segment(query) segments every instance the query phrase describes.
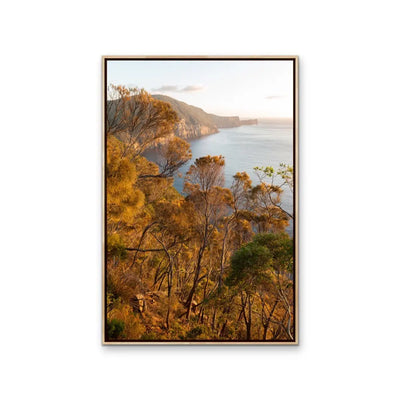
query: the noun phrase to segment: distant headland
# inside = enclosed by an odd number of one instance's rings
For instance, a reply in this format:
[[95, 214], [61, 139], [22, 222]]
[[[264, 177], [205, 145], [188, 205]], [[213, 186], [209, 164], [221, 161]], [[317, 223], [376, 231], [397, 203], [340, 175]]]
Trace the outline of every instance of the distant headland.
[[165, 95], [152, 95], [152, 97], [170, 104], [177, 114], [180, 120], [176, 128], [175, 135], [187, 139], [191, 139], [210, 134], [217, 133], [220, 129], [238, 127], [244, 125], [253, 125], [258, 123], [258, 119], [250, 119], [242, 120], [237, 116], [220, 116], [207, 113], [203, 109], [188, 104]]

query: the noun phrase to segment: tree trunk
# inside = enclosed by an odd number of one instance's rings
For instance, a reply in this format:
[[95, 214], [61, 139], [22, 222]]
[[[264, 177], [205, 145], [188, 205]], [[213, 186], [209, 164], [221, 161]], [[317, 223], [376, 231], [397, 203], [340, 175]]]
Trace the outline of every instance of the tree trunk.
[[250, 323], [246, 323], [246, 340], [250, 341], [251, 339], [251, 325]]
[[201, 263], [204, 251], [205, 251], [205, 241], [204, 241], [202, 246], [199, 251], [197, 263], [194, 278], [192, 287], [190, 291], [187, 299], [185, 303], [186, 308], [187, 307], [186, 317], [187, 321], [190, 317], [193, 299], [195, 292], [197, 288], [199, 278], [201, 267]]
[[248, 295], [248, 307], [249, 313], [247, 327], [247, 340], [251, 340], [251, 334], [252, 316], [252, 310], [251, 297], [252, 296]]
[[267, 335], [268, 325], [264, 325], [263, 329], [263, 333], [262, 340], [265, 341], [266, 341]]
[[216, 311], [216, 308], [214, 307], [213, 308], [212, 326], [212, 330], [214, 331], [215, 327]]
[[[263, 323], [264, 330], [263, 331], [263, 339], [264, 341], [267, 340], [267, 336], [268, 330], [270, 323], [270, 322], [275, 311], [277, 305], [279, 301], [277, 300], [276, 300], [270, 312], [266, 322], [265, 324]], [[263, 312], [264, 314], [264, 310], [263, 308]], [[263, 306], [264, 308], [264, 305]]]

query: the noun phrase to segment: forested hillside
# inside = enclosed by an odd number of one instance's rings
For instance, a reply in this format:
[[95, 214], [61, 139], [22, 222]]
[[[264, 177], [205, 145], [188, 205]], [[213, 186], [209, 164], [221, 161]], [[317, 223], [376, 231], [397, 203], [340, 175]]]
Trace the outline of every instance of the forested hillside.
[[[181, 138], [171, 135], [181, 118], [168, 103], [153, 97], [144, 91], [109, 86], [106, 109], [106, 320], [105, 333], [106, 341], [195, 341], [208, 340], [231, 341], [295, 341], [293, 264], [294, 260], [293, 239], [284, 232], [293, 216], [290, 211], [282, 208], [280, 198], [283, 190], [293, 190], [293, 169], [285, 164], [277, 171], [269, 167], [256, 167], [259, 180], [253, 184], [246, 172], [238, 172], [231, 187], [224, 187], [224, 156], [212, 154], [194, 160], [185, 177], [184, 195], [179, 194], [173, 187], [174, 174], [191, 159], [190, 144]], [[160, 159], [158, 164], [149, 162], [142, 153], [160, 138], [167, 138], [159, 149]]]

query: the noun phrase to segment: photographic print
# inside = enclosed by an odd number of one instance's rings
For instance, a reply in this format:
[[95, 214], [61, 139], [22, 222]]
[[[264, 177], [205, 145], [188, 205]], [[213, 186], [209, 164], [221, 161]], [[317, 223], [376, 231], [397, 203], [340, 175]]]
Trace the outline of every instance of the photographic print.
[[298, 59], [294, 56], [264, 57], [103, 57], [104, 193], [103, 337], [103, 344], [298, 344], [298, 219], [297, 215], [298, 77]]

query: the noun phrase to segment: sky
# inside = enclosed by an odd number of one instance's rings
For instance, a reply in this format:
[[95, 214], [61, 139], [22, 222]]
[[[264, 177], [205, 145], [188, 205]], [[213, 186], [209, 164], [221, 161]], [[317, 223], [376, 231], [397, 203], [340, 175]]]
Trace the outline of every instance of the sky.
[[152, 94], [163, 94], [184, 102], [201, 108], [206, 112], [224, 116], [238, 116], [242, 118], [292, 118], [293, 106], [293, 62], [289, 60], [226, 60], [222, 61], [208, 60], [155, 60], [124, 60], [120, 61], [110, 60], [107, 63], [107, 83], [143, 88]]

